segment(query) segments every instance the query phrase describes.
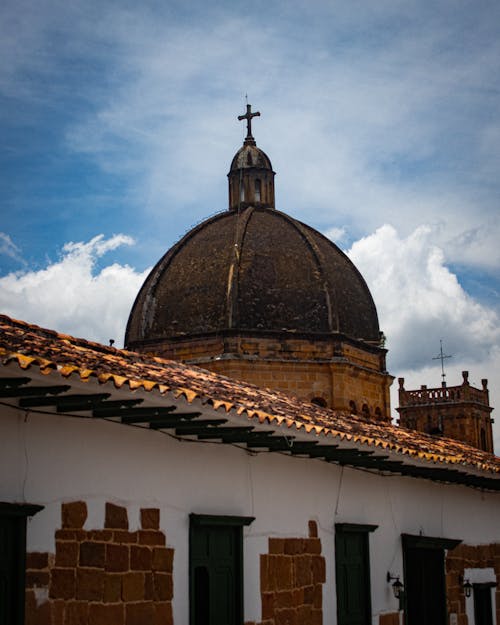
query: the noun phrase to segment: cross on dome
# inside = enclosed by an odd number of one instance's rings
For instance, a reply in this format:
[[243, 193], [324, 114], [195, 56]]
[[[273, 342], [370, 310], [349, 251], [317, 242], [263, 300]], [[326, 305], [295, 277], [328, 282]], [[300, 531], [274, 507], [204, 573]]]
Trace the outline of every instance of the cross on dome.
[[251, 104], [246, 104], [246, 114], [238, 116], [239, 121], [246, 119], [247, 121], [247, 135], [245, 139], [244, 144], [256, 145], [255, 139], [253, 138], [251, 130], [251, 121], [253, 117], [260, 116], [260, 112], [256, 112], [252, 113], [251, 110]]

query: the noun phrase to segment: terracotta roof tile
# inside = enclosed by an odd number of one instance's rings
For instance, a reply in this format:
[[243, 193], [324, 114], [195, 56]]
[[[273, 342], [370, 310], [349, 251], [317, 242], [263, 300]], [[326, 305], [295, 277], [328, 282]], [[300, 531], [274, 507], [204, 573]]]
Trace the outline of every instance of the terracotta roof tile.
[[132, 390], [141, 388], [149, 392], [156, 391], [162, 394], [170, 392], [176, 397], [184, 397], [189, 404], [196, 399], [213, 406], [215, 410], [232, 411], [249, 419], [256, 419], [259, 423], [284, 424], [290, 429], [302, 430], [315, 436], [322, 435], [353, 442], [429, 461], [466, 466], [490, 473], [500, 474], [500, 458], [451, 439], [439, 438], [385, 423], [375, 423], [361, 417], [324, 408], [292, 398], [280, 392], [261, 388], [195, 367], [149, 355], [122, 350], [59, 333], [0, 315], [0, 357], [3, 365], [16, 361], [22, 370], [35, 366], [45, 375], [57, 372], [66, 379], [77, 374], [83, 381], [93, 376], [102, 384], [112, 383], [117, 389], [127, 385]]

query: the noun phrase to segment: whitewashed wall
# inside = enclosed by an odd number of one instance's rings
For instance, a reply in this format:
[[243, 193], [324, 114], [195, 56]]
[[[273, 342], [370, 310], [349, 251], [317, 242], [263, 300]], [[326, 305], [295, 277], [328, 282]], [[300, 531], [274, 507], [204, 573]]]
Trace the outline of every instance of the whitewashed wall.
[[166, 532], [168, 545], [175, 548], [174, 571], [174, 617], [177, 624], [188, 623], [188, 543], [189, 513], [255, 516], [255, 521], [244, 530], [245, 620], [260, 620], [259, 554], [267, 553], [267, 537], [306, 537], [310, 518], [317, 521], [327, 568], [327, 581], [324, 590], [324, 623], [335, 623], [334, 524], [340, 522], [376, 524], [380, 527], [370, 535], [372, 606], [375, 624], [379, 612], [394, 611], [398, 608], [385, 577], [387, 571], [402, 575], [401, 532], [462, 539], [469, 544], [500, 542], [500, 495], [483, 493], [463, 486], [441, 485], [424, 480], [392, 476], [384, 477], [315, 460], [268, 453], [251, 454], [243, 449], [221, 444], [180, 442], [160, 432], [97, 420], [20, 412], [1, 407], [0, 412], [0, 501], [27, 502], [46, 506], [28, 525], [28, 551], [54, 551], [54, 529], [60, 527], [60, 503], [82, 499], [88, 503], [89, 513], [85, 528], [103, 528], [106, 500], [127, 507], [132, 530], [138, 527], [140, 507], [159, 507], [161, 512], [161, 529]]

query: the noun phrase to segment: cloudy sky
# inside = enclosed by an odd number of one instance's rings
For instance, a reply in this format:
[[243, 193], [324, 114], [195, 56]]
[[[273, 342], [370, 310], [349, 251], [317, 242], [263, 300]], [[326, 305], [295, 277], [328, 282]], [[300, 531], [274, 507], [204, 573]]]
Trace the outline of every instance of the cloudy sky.
[[[493, 403], [500, 407], [500, 204], [500, 4], [495, 0], [394, 0], [181, 1], [6, 0], [0, 10], [0, 195], [3, 208], [0, 229], [0, 310], [21, 319], [104, 342], [113, 337], [121, 345], [128, 311], [149, 268], [191, 226], [227, 206], [226, 176], [231, 158], [244, 138], [244, 127], [235, 117], [244, 112], [245, 94], [262, 115], [253, 125], [257, 142], [270, 156], [276, 173], [277, 207], [324, 232], [351, 256], [371, 287], [389, 350], [390, 373], [407, 378], [407, 386], [440, 386], [440, 365], [432, 360], [444, 340], [448, 384], [460, 383], [462, 369], [468, 369], [474, 385], [487, 376]], [[500, 430], [497, 426], [497, 453], [500, 448]]]

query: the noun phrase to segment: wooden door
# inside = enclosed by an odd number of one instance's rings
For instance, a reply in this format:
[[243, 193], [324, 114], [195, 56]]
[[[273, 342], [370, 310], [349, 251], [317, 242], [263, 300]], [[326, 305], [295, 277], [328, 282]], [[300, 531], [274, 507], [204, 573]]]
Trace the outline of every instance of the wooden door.
[[406, 547], [404, 554], [405, 566], [405, 575], [406, 625], [446, 625], [446, 605], [444, 559], [444, 549], [434, 548]]
[[337, 619], [338, 625], [371, 625], [370, 575], [369, 570], [368, 535], [367, 531], [340, 531], [337, 528], [335, 537], [336, 584], [337, 598]]
[[242, 546], [242, 528], [234, 526], [214, 525], [191, 525], [190, 566], [191, 603], [190, 607], [191, 619], [191, 625], [241, 625], [243, 619], [242, 610], [242, 564], [241, 560]]

